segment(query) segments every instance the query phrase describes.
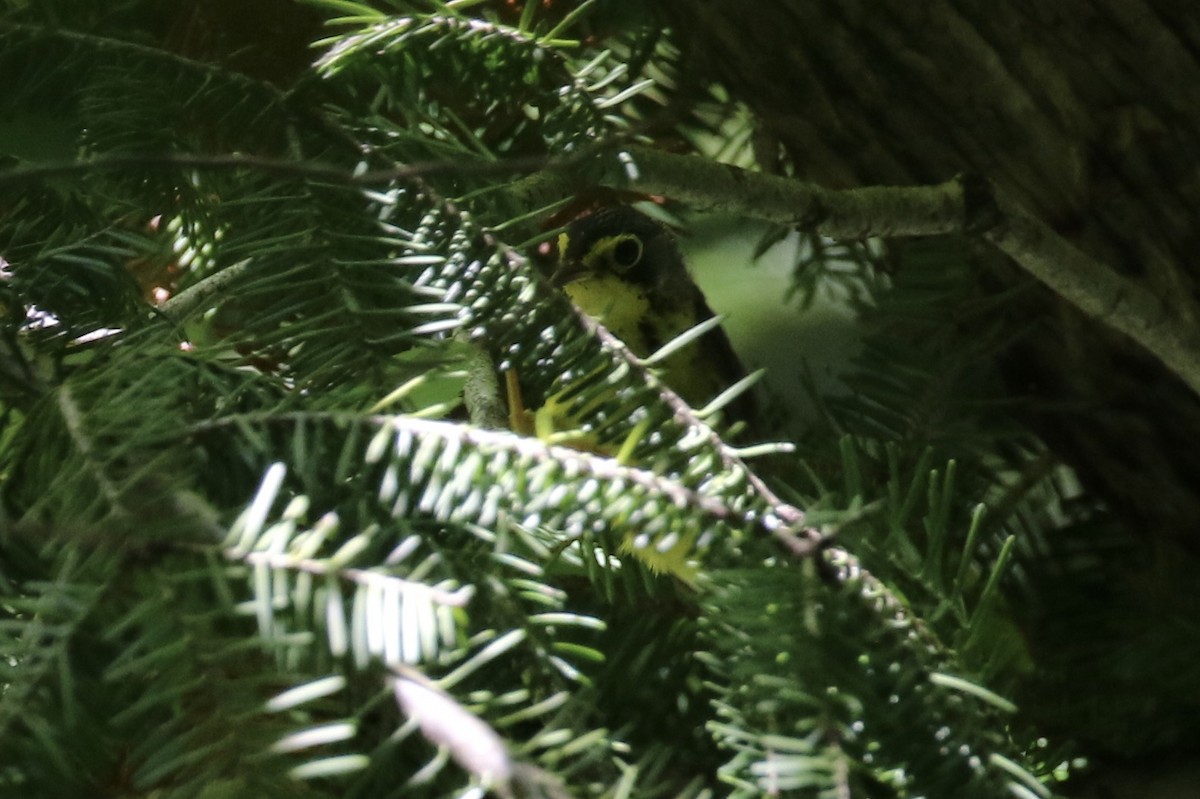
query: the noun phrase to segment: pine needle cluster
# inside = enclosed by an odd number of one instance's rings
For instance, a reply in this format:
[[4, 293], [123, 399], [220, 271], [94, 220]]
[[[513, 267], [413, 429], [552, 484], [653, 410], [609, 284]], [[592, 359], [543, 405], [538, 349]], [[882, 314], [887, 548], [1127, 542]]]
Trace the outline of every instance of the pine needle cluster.
[[[199, 52], [140, 2], [114, 3], [104, 15], [66, 3], [5, 3], [0, 21], [0, 109], [27, 129], [48, 118], [59, 135], [11, 143], [0, 167], [0, 796], [597, 796], [1049, 796], [1060, 757], [1036, 740], [1004, 696], [1028, 661], [1004, 605], [1018, 521], [1047, 528], [1057, 479], [1035, 440], [963, 394], [983, 356], [927, 337], [941, 361], [883, 349], [899, 325], [933, 319], [969, 281], [940, 280], [868, 291], [881, 327], [850, 398], [829, 398], [826, 424], [767, 482], [726, 438], [719, 420], [692, 412], [546, 284], [537, 265], [548, 209], [524, 207], [519, 187], [552, 162], [585, 172], [595, 147], [646, 138], [640, 122], [670, 90], [669, 47], [652, 36], [587, 30], [587, 14], [471, 15], [473, 3], [377, 4], [324, 0], [309, 4], [323, 26], [310, 63], [256, 74], [216, 44]], [[480, 372], [517, 374], [527, 405], [555, 395], [572, 403], [597, 451], [564, 448], [467, 420], [461, 393]], [[694, 580], [656, 573], [628, 551], [688, 544]], [[931, 275], [910, 252], [904, 280]], [[936, 264], [965, 264], [961, 253], [942, 254]]]

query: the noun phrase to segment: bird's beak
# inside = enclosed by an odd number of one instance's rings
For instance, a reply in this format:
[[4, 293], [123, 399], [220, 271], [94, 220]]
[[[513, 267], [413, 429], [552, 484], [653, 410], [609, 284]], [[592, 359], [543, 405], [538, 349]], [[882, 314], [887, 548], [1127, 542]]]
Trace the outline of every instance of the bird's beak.
[[560, 289], [587, 274], [590, 270], [581, 259], [573, 258], [568, 259], [569, 239], [567, 232], [562, 232], [557, 239], [557, 246], [560, 264], [550, 277], [551, 285]]
[[591, 271], [586, 265], [580, 262], [569, 262], [559, 266], [550, 277], [550, 281], [553, 286], [557, 288], [561, 288], [583, 277]]

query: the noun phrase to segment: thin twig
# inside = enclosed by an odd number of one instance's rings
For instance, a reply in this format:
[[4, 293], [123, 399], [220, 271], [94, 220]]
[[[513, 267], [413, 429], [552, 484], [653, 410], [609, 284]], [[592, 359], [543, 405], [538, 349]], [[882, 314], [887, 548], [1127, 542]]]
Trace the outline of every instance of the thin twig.
[[508, 423], [508, 415], [502, 398], [494, 364], [486, 351], [478, 343], [470, 341], [465, 332], [460, 331], [454, 337], [467, 348], [466, 365], [467, 376], [463, 388], [463, 399], [471, 424], [486, 429], [505, 429]]
[[79, 160], [32, 162], [0, 170], [0, 187], [43, 181], [89, 173], [137, 169], [173, 171], [183, 169], [202, 169], [212, 171], [244, 170], [335, 185], [368, 187], [421, 178], [467, 174], [507, 176], [532, 172], [547, 167], [549, 159], [541, 156], [489, 162], [482, 161], [465, 164], [461, 161], [442, 160], [416, 163], [381, 169], [356, 172], [341, 166], [311, 161], [301, 161], [237, 154], [142, 153], [144, 154], [100, 156]]
[[[618, 156], [605, 158], [600, 185], [672, 197], [698, 208], [719, 210], [803, 228], [835, 239], [855, 239], [873, 236], [920, 236], [962, 233], [982, 238], [1013, 259], [1015, 263], [1087, 315], [1130, 337], [1200, 394], [1200, 334], [1184, 322], [1163, 300], [1105, 263], [1088, 256], [1010, 198], [997, 191], [988, 180], [965, 176], [929, 187], [870, 187], [846, 190], [825, 189], [813, 184], [749, 171], [693, 157], [674, 155], [639, 147], [625, 147]], [[529, 179], [522, 185], [532, 193], [561, 183], [548, 178], [540, 181]]]
[[577, 310], [582, 323], [610, 352], [626, 361], [632, 369], [643, 375], [649, 385], [659, 392], [660, 398], [671, 409], [676, 420], [687, 428], [702, 430], [721, 460], [724, 469], [741, 473], [758, 496], [768, 505], [773, 516], [764, 516], [758, 522], [794, 556], [807, 557], [819, 550], [825, 538], [818, 530], [806, 526], [804, 511], [781, 500], [720, 435], [701, 419], [686, 401], [644, 366], [641, 360], [629, 350], [626, 345], [599, 322]]
[[98, 457], [91, 437], [85, 428], [83, 414], [74, 399], [70, 386], [64, 383], [57, 388], [57, 406], [66, 429], [77, 451], [83, 459], [92, 473], [102, 494], [110, 504], [111, 512], [115, 514], [129, 515], [128, 509], [123, 504], [120, 492], [107, 475], [104, 465]]
[[224, 553], [228, 559], [255, 565], [262, 564], [274, 570], [290, 570], [318, 576], [334, 576], [361, 586], [371, 586], [384, 590], [390, 590], [405, 596], [429, 601], [434, 604], [455, 607], [465, 607], [474, 591], [470, 586], [449, 590], [369, 569], [333, 566], [327, 559], [307, 558], [284, 552], [252, 551], [243, 553], [228, 548]]
[[206, 301], [225, 292], [228, 287], [250, 269], [252, 262], [248, 260], [237, 263], [213, 273], [198, 281], [162, 303], [157, 310], [170, 320], [178, 323], [185, 319], [192, 313], [204, 305]]

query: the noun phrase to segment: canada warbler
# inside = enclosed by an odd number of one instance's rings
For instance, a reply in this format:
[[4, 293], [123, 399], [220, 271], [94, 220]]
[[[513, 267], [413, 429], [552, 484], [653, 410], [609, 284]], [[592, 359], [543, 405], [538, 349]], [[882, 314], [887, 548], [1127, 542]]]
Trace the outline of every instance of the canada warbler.
[[[625, 205], [605, 208], [574, 220], [558, 240], [560, 263], [552, 279], [581, 311], [603, 324], [637, 356], [645, 358], [681, 334], [714, 315], [698, 286], [692, 281], [675, 241], [667, 229], [647, 216]], [[746, 375], [724, 332], [718, 326], [668, 358], [662, 363], [664, 381], [690, 404], [699, 407]], [[742, 394], [731, 407], [735, 418], [750, 422], [754, 404], [748, 394]]]

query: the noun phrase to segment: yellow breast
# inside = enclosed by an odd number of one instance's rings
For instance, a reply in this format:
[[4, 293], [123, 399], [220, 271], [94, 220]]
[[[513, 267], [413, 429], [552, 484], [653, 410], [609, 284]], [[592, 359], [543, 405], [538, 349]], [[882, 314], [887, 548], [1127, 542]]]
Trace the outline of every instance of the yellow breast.
[[599, 274], [578, 279], [564, 286], [563, 290], [575, 305], [583, 312], [600, 323], [620, 339], [638, 356], [647, 357], [654, 345], [646, 339], [643, 322], [649, 314], [650, 302], [644, 291], [635, 285], [611, 275]]
[[[668, 310], [660, 309], [651, 312], [651, 304], [644, 290], [634, 284], [611, 275], [599, 274], [578, 279], [564, 286], [564, 291], [579, 309], [603, 325], [616, 336], [638, 357], [647, 357], [668, 342], [701, 321], [684, 306]], [[704, 404], [725, 387], [713, 365], [705, 362], [703, 339], [674, 354], [662, 364], [663, 380], [689, 403]]]

